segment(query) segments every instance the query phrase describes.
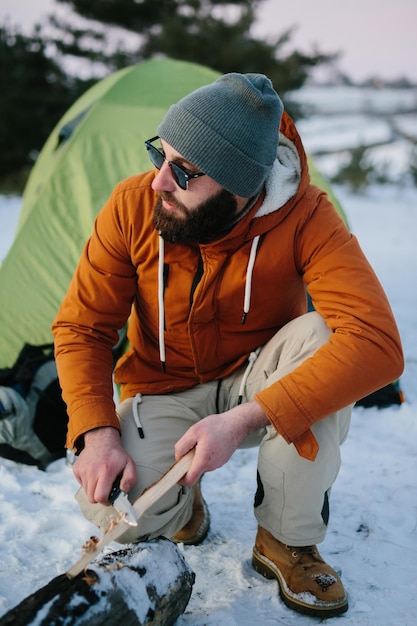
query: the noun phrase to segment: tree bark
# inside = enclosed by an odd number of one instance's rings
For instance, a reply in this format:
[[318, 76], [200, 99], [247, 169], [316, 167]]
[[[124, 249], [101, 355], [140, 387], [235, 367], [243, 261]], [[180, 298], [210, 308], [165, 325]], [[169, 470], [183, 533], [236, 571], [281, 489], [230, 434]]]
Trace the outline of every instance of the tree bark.
[[152, 541], [139, 543], [102, 557], [98, 562], [92, 564], [86, 571], [71, 579], [64, 574], [55, 578], [24, 600], [0, 619], [0, 626], [83, 626], [100, 626], [111, 623], [126, 626], [158, 625], [169, 626], [174, 624], [177, 619], [184, 611], [190, 598], [195, 577], [176, 545], [164, 538]]

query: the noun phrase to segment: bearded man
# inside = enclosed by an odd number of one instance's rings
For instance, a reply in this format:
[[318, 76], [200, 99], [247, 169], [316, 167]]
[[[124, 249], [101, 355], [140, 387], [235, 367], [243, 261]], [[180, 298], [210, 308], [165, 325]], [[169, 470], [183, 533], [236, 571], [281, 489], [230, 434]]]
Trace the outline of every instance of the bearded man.
[[[201, 493], [201, 476], [225, 464], [239, 446], [259, 445], [254, 513], [258, 524], [252, 559], [254, 568], [268, 578], [276, 578], [283, 601], [294, 610], [323, 618], [346, 612], [349, 600], [339, 575], [321, 557], [315, 545], [324, 541], [329, 513], [329, 495], [340, 466], [340, 446], [348, 433], [352, 404], [395, 379], [402, 373], [403, 359], [398, 331], [384, 291], [358, 244], [323, 191], [311, 185], [306, 156], [298, 133], [266, 75], [231, 73], [191, 93], [170, 108], [157, 129], [157, 135], [144, 143], [154, 169], [119, 183], [98, 217], [53, 326], [60, 380], [69, 415], [68, 446], [77, 452], [74, 472], [81, 486], [77, 497], [85, 516], [105, 531], [113, 514], [108, 495], [117, 477], [132, 501], [190, 449], [195, 449], [194, 460], [182, 483], [169, 491], [121, 540], [128, 542], [163, 536], [191, 545], [210, 540], [209, 512]], [[112, 349], [127, 322], [130, 347], [113, 368]], [[114, 407], [112, 375], [120, 388], [120, 403]], [[308, 313], [307, 294], [315, 309]]]

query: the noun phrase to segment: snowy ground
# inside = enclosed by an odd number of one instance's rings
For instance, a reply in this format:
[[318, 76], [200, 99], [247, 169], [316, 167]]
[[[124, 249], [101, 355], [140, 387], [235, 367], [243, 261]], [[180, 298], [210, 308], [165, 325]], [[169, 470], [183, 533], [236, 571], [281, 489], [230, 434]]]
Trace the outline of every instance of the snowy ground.
[[[350, 598], [350, 611], [333, 621], [347, 626], [414, 626], [417, 622], [417, 252], [417, 188], [393, 186], [374, 187], [362, 196], [355, 196], [342, 187], [335, 188], [350, 221], [390, 298], [403, 340], [407, 367], [401, 381], [407, 401], [402, 406], [383, 410], [355, 408], [350, 437], [343, 447], [343, 465], [332, 494], [330, 523], [327, 539], [320, 547], [323, 556], [340, 571]], [[203, 491], [211, 512], [211, 530], [203, 546], [184, 548], [186, 558], [196, 573], [196, 583], [186, 612], [178, 621], [179, 626], [246, 626], [276, 624], [288, 626], [320, 623], [318, 619], [301, 616], [286, 608], [278, 598], [276, 582], [262, 579], [249, 565], [256, 526], [252, 511], [252, 502], [256, 484], [256, 450], [238, 451], [227, 465], [204, 478]], [[0, 616], [37, 589], [68, 569], [80, 554], [80, 546], [96, 530], [83, 519], [73, 499], [76, 483], [71, 470], [62, 459], [49, 466], [46, 472], [0, 459]], [[18, 198], [0, 198], [0, 260], [4, 257], [13, 235], [20, 203]]]

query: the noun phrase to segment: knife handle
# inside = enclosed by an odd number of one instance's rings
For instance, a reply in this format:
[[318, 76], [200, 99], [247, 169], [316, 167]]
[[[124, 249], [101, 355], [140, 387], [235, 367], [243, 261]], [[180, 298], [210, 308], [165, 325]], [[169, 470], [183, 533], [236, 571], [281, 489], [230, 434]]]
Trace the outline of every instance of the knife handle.
[[109, 495], [108, 499], [111, 505], [113, 505], [115, 500], [121, 492], [120, 485], [120, 484], [122, 476], [121, 473], [116, 479], [114, 482]]

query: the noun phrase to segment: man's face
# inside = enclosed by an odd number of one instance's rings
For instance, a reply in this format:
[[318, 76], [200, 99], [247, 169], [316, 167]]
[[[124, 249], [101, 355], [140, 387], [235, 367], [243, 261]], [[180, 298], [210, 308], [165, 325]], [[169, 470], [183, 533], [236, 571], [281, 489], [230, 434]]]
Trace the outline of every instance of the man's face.
[[184, 158], [165, 142], [160, 140], [166, 159], [160, 170], [156, 174], [151, 187], [158, 192], [158, 198], [154, 211], [154, 223], [164, 239], [171, 242], [180, 244], [207, 243], [223, 236], [231, 225], [236, 215], [246, 203], [247, 199], [235, 196], [221, 187], [218, 183], [206, 175], [188, 181], [188, 189], [184, 190], [177, 185], [167, 162], [172, 161], [181, 165], [191, 172], [197, 171], [193, 165], [186, 162]]

